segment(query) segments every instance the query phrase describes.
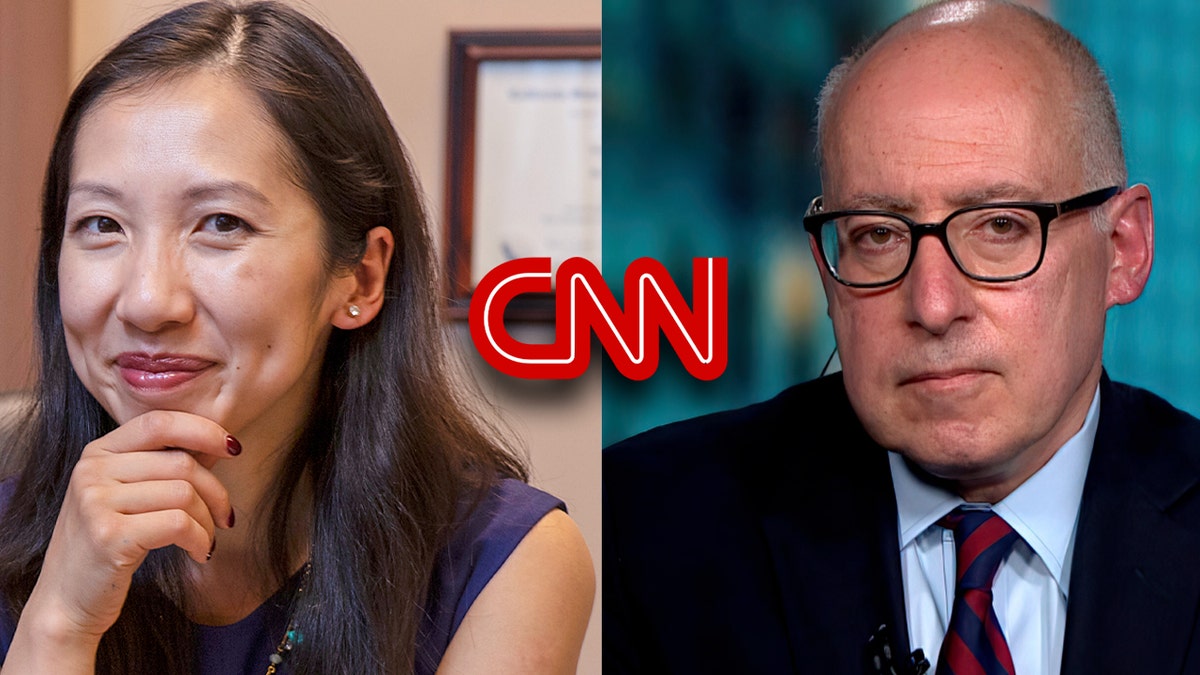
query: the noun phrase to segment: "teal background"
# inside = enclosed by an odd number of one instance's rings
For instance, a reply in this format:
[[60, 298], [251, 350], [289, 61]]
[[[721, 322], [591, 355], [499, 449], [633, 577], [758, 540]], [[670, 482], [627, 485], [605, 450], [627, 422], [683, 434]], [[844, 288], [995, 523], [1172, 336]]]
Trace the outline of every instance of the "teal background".
[[1054, 4], [1059, 19], [1088, 45], [1108, 74], [1121, 118], [1131, 182], [1144, 182], [1151, 187], [1156, 223], [1156, 259], [1147, 290], [1136, 303], [1109, 311], [1105, 363], [1112, 377], [1147, 387], [1194, 415], [1200, 415], [1200, 243], [1197, 222], [1200, 215], [1200, 191], [1195, 187], [1200, 179], [1200, 42], [1195, 38], [1200, 27], [1200, 4], [1189, 0], [1148, 0], [1134, 4], [1080, 0], [1060, 0]]
[[[902, 0], [704, 0], [604, 0], [603, 143], [603, 273], [616, 292], [628, 263], [647, 255], [663, 261], [687, 298], [691, 295], [691, 257], [729, 257], [730, 349], [727, 373], [712, 383], [691, 379], [669, 348], [664, 348], [658, 374], [643, 382], [628, 381], [606, 362], [603, 373], [603, 433], [605, 445], [664, 422], [765, 399], [790, 384], [818, 376], [834, 346], [823, 295], [799, 220], [808, 201], [820, 191], [815, 165], [813, 125], [814, 101], [825, 74], [852, 47], [903, 14], [911, 4]], [[1105, 362], [1114, 378], [1149, 388], [1191, 413], [1200, 414], [1200, 255], [1196, 239], [1197, 191], [1192, 187], [1200, 173], [1200, 4], [1185, 0], [1149, 0], [1137, 3], [1060, 0], [1051, 3], [1051, 13], [1090, 47], [1110, 77], [1122, 120], [1131, 181], [1148, 183], [1153, 193], [1156, 221], [1156, 258], [1151, 280], [1140, 301], [1109, 312]]]

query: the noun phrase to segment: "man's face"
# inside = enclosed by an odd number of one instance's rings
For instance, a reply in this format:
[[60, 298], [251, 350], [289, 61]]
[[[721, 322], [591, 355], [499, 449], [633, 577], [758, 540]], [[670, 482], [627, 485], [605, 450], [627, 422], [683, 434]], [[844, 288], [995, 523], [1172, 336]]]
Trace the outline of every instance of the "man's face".
[[[932, 474], [952, 481], [967, 498], [1001, 498], [1040, 466], [1081, 426], [1099, 378], [1111, 247], [1084, 210], [1059, 218], [1050, 227], [1044, 263], [1032, 277], [998, 285], [972, 281], [958, 271], [937, 238], [923, 237], [908, 275], [897, 284], [881, 289], [848, 289], [823, 274], [850, 401], [869, 433], [884, 446], [899, 451]], [[826, 139], [825, 205], [827, 209], [874, 208], [899, 212], [921, 222], [937, 222], [961, 206], [993, 201], [1061, 201], [1102, 186], [1084, 184], [1077, 144], [1063, 128], [1069, 114], [1037, 48], [1010, 36], [974, 36], [952, 29], [894, 38], [876, 47], [846, 82]]]

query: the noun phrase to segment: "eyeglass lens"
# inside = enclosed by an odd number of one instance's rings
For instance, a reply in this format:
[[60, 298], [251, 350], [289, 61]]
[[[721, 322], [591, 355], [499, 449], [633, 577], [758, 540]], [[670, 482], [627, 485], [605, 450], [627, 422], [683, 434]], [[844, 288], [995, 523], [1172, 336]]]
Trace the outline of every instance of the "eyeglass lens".
[[[1038, 215], [1027, 209], [990, 207], [961, 212], [946, 224], [946, 241], [951, 255], [968, 275], [982, 279], [1000, 279], [1026, 274], [1035, 268], [1041, 253], [1043, 232]], [[820, 235], [826, 259], [838, 278], [853, 284], [870, 284], [891, 281], [902, 275], [909, 261], [916, 238], [908, 223], [894, 216], [853, 214], [823, 223]]]

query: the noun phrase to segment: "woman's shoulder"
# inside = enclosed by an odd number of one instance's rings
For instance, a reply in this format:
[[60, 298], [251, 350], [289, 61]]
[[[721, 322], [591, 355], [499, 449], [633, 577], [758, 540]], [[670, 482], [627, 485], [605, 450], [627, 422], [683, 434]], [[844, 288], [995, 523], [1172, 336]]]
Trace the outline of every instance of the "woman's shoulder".
[[556, 509], [566, 511], [566, 506], [561, 499], [516, 479], [507, 478], [496, 481], [480, 496], [473, 496], [464, 500], [461, 517], [437, 561], [434, 583], [438, 584], [439, 602], [445, 603], [454, 597], [455, 611], [451, 631], [457, 628], [470, 604], [533, 527], [547, 514]]
[[439, 560], [439, 565], [468, 566], [485, 570], [493, 567], [498, 568], [534, 525], [548, 513], [556, 509], [566, 511], [566, 506], [561, 499], [516, 479], [506, 478], [494, 482], [481, 496], [465, 499], [461, 509], [463, 512]]
[[[450, 672], [526, 673], [533, 662], [548, 666], [535, 672], [573, 672], [594, 597], [595, 578], [591, 558], [578, 527], [570, 520], [560, 499], [515, 480], [503, 480], [492, 486], [452, 537], [441, 558], [426, 608], [430, 633], [425, 633], [419, 646], [418, 673], [433, 672], [439, 665]], [[469, 632], [469, 640], [453, 640], [457, 632]]]
[[482, 494], [472, 494], [464, 498], [459, 519], [437, 559], [425, 605], [425, 614], [419, 642], [418, 672], [433, 672], [458, 628], [475, 600], [528, 534], [550, 512], [566, 509], [563, 500], [516, 479], [500, 479], [491, 484]]

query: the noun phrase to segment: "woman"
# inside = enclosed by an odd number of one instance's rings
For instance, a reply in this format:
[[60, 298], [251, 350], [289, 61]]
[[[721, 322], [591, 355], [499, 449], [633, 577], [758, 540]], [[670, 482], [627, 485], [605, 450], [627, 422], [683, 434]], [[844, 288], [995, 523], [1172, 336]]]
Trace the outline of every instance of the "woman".
[[446, 374], [430, 241], [415, 179], [384, 109], [355, 61], [331, 35], [295, 11], [271, 1], [238, 6], [205, 1], [173, 11], [137, 30], [90, 70], [73, 93], [58, 132], [47, 173], [37, 306], [42, 361], [37, 400], [16, 455], [20, 470], [1, 488], [0, 589], [9, 607], [0, 623], [5, 673], [148, 672], [442, 673], [573, 672], [595, 583], [583, 542], [558, 501], [523, 484], [524, 469], [468, 411]]

